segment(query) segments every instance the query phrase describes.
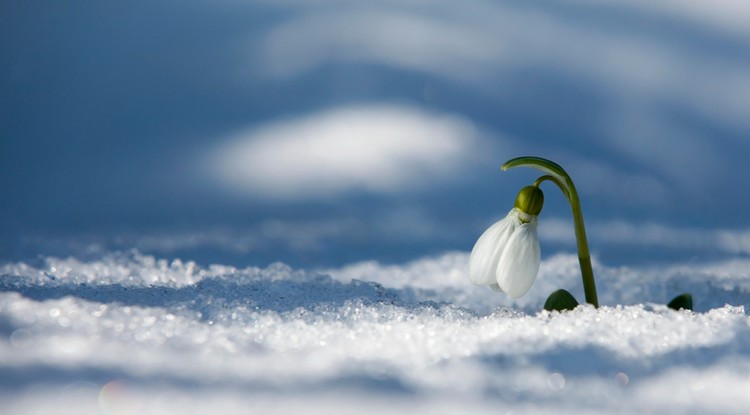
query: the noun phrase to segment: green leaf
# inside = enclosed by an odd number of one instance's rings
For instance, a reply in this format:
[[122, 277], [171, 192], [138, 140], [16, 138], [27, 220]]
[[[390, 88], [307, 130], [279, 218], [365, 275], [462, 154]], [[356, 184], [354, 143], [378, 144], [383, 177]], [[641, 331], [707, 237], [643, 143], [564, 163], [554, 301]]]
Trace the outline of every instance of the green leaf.
[[563, 289], [559, 289], [550, 294], [544, 305], [544, 309], [548, 311], [555, 311], [572, 310], [576, 308], [579, 304], [573, 295], [567, 291]]
[[693, 299], [691, 293], [683, 293], [670, 301], [667, 305], [670, 309], [678, 310], [683, 309], [693, 311]]

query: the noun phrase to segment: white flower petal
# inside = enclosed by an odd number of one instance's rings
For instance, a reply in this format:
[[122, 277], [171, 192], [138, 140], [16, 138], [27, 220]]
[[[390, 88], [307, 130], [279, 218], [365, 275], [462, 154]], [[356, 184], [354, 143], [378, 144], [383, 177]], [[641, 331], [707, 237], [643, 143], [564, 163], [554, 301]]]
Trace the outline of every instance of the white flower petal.
[[519, 298], [527, 292], [536, 278], [540, 265], [541, 253], [539, 241], [537, 235], [537, 223], [534, 219], [532, 222], [520, 225], [510, 237], [497, 265], [497, 282], [500, 288], [514, 298]]
[[510, 237], [521, 223], [515, 210], [511, 210], [505, 218], [495, 223], [482, 234], [474, 246], [470, 255], [469, 268], [469, 277], [471, 282], [476, 285], [488, 285], [497, 284], [496, 272], [499, 259]]
[[503, 291], [497, 283], [493, 283], [495, 284], [490, 284], [489, 286], [493, 291], [498, 292], [503, 292]]

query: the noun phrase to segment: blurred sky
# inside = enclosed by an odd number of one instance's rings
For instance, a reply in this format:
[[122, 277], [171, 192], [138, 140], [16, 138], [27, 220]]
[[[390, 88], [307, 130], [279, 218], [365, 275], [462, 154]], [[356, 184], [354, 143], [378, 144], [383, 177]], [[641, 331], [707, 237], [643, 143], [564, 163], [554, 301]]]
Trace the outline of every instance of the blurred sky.
[[[516, 191], [539, 176], [528, 168], [499, 172], [499, 164], [515, 156], [534, 155], [553, 159], [568, 169], [581, 194], [593, 252], [611, 264], [679, 257], [691, 260], [750, 253], [750, 175], [750, 3], [742, 0], [704, 1], [356, 1], [30, 1], [0, 1], [0, 259], [17, 260], [41, 254], [84, 255], [134, 247], [147, 253], [242, 265], [262, 265], [278, 260], [297, 266], [327, 266], [368, 259], [399, 262], [448, 250], [469, 251], [480, 232], [511, 209]], [[540, 221], [543, 251], [573, 250], [569, 210], [558, 190], [546, 184], [547, 202]]]

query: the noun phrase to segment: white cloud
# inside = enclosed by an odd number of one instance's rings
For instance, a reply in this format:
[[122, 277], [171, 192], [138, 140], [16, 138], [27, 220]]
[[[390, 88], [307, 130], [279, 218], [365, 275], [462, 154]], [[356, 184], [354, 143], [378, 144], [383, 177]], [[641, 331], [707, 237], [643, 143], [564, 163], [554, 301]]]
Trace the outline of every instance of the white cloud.
[[347, 191], [365, 191], [377, 193], [395, 192], [409, 189], [438, 180], [448, 180], [457, 173], [456, 168], [469, 159], [470, 154], [482, 154], [475, 146], [479, 144], [473, 124], [458, 117], [428, 113], [411, 107], [382, 105], [376, 106], [345, 107], [322, 112], [303, 117], [271, 123], [239, 134], [220, 146], [210, 158], [210, 169], [220, 184], [237, 193], [251, 196], [287, 199], [324, 197]]

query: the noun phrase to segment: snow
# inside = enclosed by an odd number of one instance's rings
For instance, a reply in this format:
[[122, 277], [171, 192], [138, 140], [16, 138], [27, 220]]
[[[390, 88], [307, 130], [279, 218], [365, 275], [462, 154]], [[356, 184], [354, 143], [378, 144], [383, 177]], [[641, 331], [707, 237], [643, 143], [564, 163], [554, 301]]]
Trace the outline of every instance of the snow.
[[[472, 286], [466, 276], [468, 253], [455, 252], [394, 266], [368, 262], [327, 270], [296, 270], [279, 263], [263, 268], [239, 269], [224, 265], [201, 266], [189, 261], [159, 259], [136, 252], [113, 252], [91, 261], [46, 257], [33, 262], [0, 264], [0, 401], [4, 414], [324, 413], [328, 414], [423, 413], [592, 413], [741, 414], [750, 403], [750, 320], [745, 310], [750, 304], [750, 261], [741, 257], [716, 263], [611, 268], [595, 262], [602, 308], [584, 306], [564, 314], [539, 311], [547, 294], [557, 288], [568, 288], [581, 300], [576, 256], [561, 253], [544, 259], [537, 281], [528, 294], [515, 302], [484, 287]], [[668, 310], [663, 304], [682, 291], [694, 293], [697, 312]]]
[[[750, 2], [734, 0], [521, 2], [517, 1], [179, 1], [55, 3], [55, 8], [17, 0], [0, 17], [0, 109], [0, 414], [179, 414], [584, 413], [745, 414], [750, 406], [750, 218], [741, 207], [750, 204], [750, 189], [736, 179], [750, 176], [750, 53]], [[550, 190], [538, 230], [544, 255], [538, 278], [527, 294], [516, 300], [468, 283], [466, 251], [488, 226], [507, 212], [517, 191], [539, 177], [529, 170], [500, 173], [500, 164], [522, 154], [541, 156], [562, 164], [574, 179], [582, 200], [602, 308], [584, 306], [565, 314], [540, 312], [548, 293], [563, 287], [583, 300], [570, 207], [558, 191]], [[663, 305], [684, 291], [694, 294], [695, 312], [669, 310]]]
[[477, 134], [473, 125], [466, 119], [430, 114], [417, 108], [401, 105], [381, 105], [377, 106], [351, 107], [327, 111], [302, 118], [272, 122], [261, 128], [236, 134], [216, 151], [207, 170], [207, 175], [214, 176], [218, 184], [250, 197], [257, 197], [259, 193], [267, 197], [297, 200], [301, 198], [324, 199], [348, 191], [365, 189], [373, 192], [391, 194], [399, 190], [420, 188], [434, 181], [436, 176], [445, 181], [456, 175], [459, 166], [468, 160], [476, 161]]

